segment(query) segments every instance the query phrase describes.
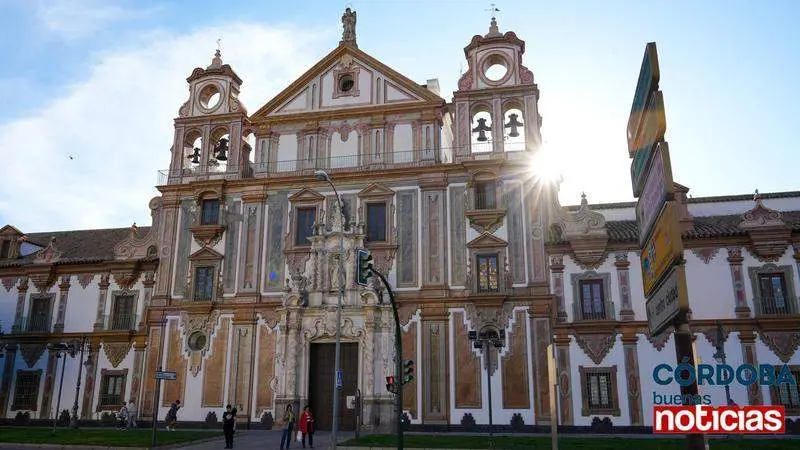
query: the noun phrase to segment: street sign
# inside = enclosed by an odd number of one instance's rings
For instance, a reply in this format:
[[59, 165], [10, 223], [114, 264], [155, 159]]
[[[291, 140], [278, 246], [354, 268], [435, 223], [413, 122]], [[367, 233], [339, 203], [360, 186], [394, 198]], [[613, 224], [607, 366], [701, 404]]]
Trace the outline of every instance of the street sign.
[[682, 264], [673, 268], [663, 282], [648, 299], [646, 303], [646, 308], [649, 328], [651, 335], [656, 335], [662, 332], [679, 314], [687, 312], [689, 307], [686, 281], [685, 274], [685, 268]]
[[666, 201], [671, 200], [674, 194], [674, 189], [668, 145], [666, 142], [661, 142], [656, 149], [648, 172], [646, 176], [641, 195], [636, 206], [636, 215], [639, 232], [639, 246], [643, 246], [649, 236], [653, 224]]
[[632, 158], [634, 152], [638, 149], [634, 144], [637, 135], [642, 122], [642, 117], [647, 106], [650, 93], [657, 90], [660, 74], [656, 46], [655, 42], [651, 42], [647, 44], [640, 72], [627, 127], [627, 135], [629, 154]]
[[177, 374], [176, 372], [164, 371], [156, 371], [155, 374], [155, 379], [168, 380], [176, 380], [177, 378]]
[[342, 389], [343, 387], [343, 374], [342, 370], [337, 370], [336, 373], [336, 385], [337, 389]]
[[653, 93], [644, 116], [643, 123], [636, 138], [636, 148], [631, 165], [631, 179], [634, 197], [638, 197], [641, 192], [641, 186], [643, 183], [643, 179], [655, 145], [663, 139], [666, 128], [666, 123], [662, 91], [658, 91]]
[[652, 234], [641, 251], [641, 266], [645, 298], [650, 296], [658, 282], [678, 258], [682, 256], [682, 244], [675, 207], [672, 202], [666, 202], [654, 226]]

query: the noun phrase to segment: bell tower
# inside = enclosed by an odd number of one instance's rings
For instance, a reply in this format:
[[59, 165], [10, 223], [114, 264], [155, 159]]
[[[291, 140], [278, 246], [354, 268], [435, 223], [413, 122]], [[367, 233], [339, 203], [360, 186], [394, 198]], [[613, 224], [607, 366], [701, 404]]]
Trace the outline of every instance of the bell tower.
[[175, 131], [169, 175], [169, 184], [187, 182], [199, 179], [208, 179], [242, 177], [250, 172], [250, 161], [251, 145], [248, 141], [252, 135], [246, 109], [240, 102], [238, 98], [242, 81], [229, 65], [222, 63], [221, 52], [218, 48], [210, 64], [205, 69], [197, 67], [187, 79], [189, 86], [189, 99], [179, 108], [179, 117], [175, 119]]
[[455, 117], [454, 122], [454, 136], [457, 160], [470, 158], [477, 153], [501, 154], [520, 151], [535, 152], [541, 144], [541, 117], [538, 111], [539, 92], [532, 73], [522, 62], [526, 44], [512, 32], [500, 33], [496, 18], [492, 16], [488, 34], [484, 35], [475, 35], [464, 49], [469, 68], [461, 77], [458, 83], [458, 91], [454, 92]]

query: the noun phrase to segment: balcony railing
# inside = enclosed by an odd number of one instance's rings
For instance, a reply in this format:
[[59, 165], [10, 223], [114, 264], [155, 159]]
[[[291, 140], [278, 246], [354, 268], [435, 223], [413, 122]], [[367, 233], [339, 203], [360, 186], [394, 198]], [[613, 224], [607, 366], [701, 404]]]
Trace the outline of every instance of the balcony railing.
[[776, 302], [770, 299], [763, 299], [755, 302], [755, 312], [756, 316], [789, 316], [798, 314], [797, 303], [799, 299], [792, 298], [788, 298], [781, 302]]
[[476, 192], [474, 198], [474, 206], [476, 210], [493, 209], [497, 208], [496, 196], [494, 193]]
[[19, 323], [11, 330], [14, 332], [29, 332], [48, 333], [52, 330], [50, 317], [46, 314], [37, 314], [32, 316], [25, 316], [21, 318]]
[[104, 407], [114, 407], [119, 408], [123, 401], [123, 397], [119, 394], [111, 394], [101, 393], [99, 397], [99, 406]]
[[139, 316], [134, 314], [129, 314], [124, 314], [105, 315], [103, 321], [104, 325], [103, 329], [111, 331], [125, 331], [134, 330], [137, 328]]
[[573, 304], [573, 313], [574, 321], [605, 320], [615, 320], [616, 315], [615, 312], [615, 308], [613, 302], [609, 300], [605, 300], [600, 311], [593, 309], [584, 309], [582, 304], [579, 302]]

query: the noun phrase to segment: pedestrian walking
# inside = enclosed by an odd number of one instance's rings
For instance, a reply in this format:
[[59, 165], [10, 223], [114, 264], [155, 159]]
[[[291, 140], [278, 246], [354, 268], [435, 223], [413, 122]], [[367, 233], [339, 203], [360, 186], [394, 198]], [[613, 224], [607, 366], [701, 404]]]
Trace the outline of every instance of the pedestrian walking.
[[290, 449], [291, 442], [293, 437], [292, 435], [292, 431], [294, 427], [295, 419], [295, 414], [294, 416], [292, 405], [288, 404], [286, 407], [285, 412], [283, 416], [283, 427], [280, 448], [282, 450], [286, 449], [286, 450]]
[[175, 431], [175, 427], [177, 423], [177, 413], [181, 407], [180, 400], [176, 400], [176, 401], [172, 403], [165, 418], [166, 426], [167, 431]]
[[225, 411], [222, 416], [223, 420], [223, 431], [225, 438], [225, 449], [233, 449], [233, 438], [235, 431], [235, 424], [237, 409], [228, 404]]
[[128, 405], [128, 417], [127, 428], [137, 428], [138, 426], [137, 422], [138, 410], [137, 406], [132, 398]]
[[306, 437], [307, 435], [310, 448], [314, 448], [313, 442], [314, 426], [314, 419], [313, 414], [311, 410], [310, 405], [306, 405], [298, 420], [298, 425], [299, 431], [302, 435], [301, 440], [303, 448], [306, 448]]

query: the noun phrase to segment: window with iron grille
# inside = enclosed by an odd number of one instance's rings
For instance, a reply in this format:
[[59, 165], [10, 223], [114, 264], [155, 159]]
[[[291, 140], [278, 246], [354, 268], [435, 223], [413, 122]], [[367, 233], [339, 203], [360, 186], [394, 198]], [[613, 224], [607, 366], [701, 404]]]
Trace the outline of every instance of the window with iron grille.
[[768, 314], [789, 314], [789, 309], [786, 293], [787, 293], [786, 284], [783, 273], [765, 273], [759, 275], [759, 285], [761, 296], [763, 311]]
[[305, 246], [310, 245], [309, 239], [313, 234], [313, 226], [315, 221], [316, 211], [316, 207], [302, 207], [297, 209], [295, 235], [295, 245], [300, 246]]
[[478, 292], [497, 292], [499, 288], [498, 254], [492, 254], [488, 255], [476, 255], [477, 265], [477, 274]]
[[582, 415], [585, 416], [596, 414], [607, 414], [616, 416], [620, 415], [617, 397], [616, 375], [617, 365], [609, 367], [588, 367], [579, 366], [579, 370], [581, 382], [582, 406]]
[[[790, 366], [790, 372], [795, 381], [795, 384], [778, 384], [771, 386], [772, 396], [772, 405], [781, 405], [785, 407], [787, 416], [792, 415], [800, 415], [800, 366]], [[783, 367], [779, 366], [775, 368], [778, 374]]]
[[2, 259], [9, 258], [10, 254], [11, 242], [10, 240], [3, 240], [2, 242], [2, 246], [0, 250], [0, 259]]
[[219, 199], [207, 199], [202, 201], [202, 206], [201, 225], [214, 225], [219, 223]]
[[215, 266], [199, 266], [195, 268], [194, 291], [194, 300], [201, 301], [211, 300], [213, 298], [214, 278]]
[[366, 237], [368, 242], [386, 242], [386, 203], [367, 203], [367, 235]]
[[599, 279], [591, 279], [587, 280], [580, 280], [579, 283], [581, 307], [582, 320], [596, 320], [605, 318], [605, 297], [604, 293], [603, 280]]
[[495, 181], [481, 181], [475, 183], [475, 209], [495, 209], [496, 205], [495, 198]]
[[33, 297], [31, 301], [31, 306], [27, 330], [34, 332], [48, 332], [50, 329], [50, 305], [51, 299], [48, 297]]
[[99, 407], [108, 407], [119, 408], [124, 400], [124, 393], [126, 380], [126, 376], [124, 372], [107, 372], [102, 375], [101, 388], [99, 402]]
[[42, 370], [29, 371], [18, 370], [17, 374], [15, 386], [14, 400], [12, 410], [24, 410], [37, 411], [38, 393]]
[[135, 296], [131, 294], [127, 294], [125, 295], [116, 295], [115, 298], [110, 330], [130, 330], [135, 328], [134, 320]]

